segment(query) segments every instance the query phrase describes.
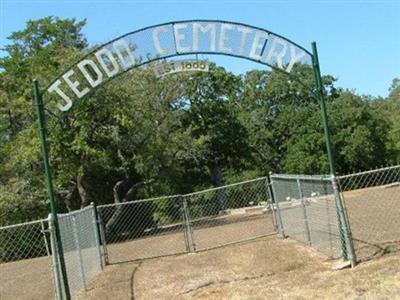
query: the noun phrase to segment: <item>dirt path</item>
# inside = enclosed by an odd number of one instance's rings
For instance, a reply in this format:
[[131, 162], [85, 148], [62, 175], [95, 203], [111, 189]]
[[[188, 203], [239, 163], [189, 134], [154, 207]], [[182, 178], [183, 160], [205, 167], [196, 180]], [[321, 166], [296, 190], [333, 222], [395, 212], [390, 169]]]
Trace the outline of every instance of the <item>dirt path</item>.
[[388, 256], [365, 263], [351, 270], [335, 271], [331, 269], [331, 262], [313, 251], [289, 239], [282, 240], [277, 237], [269, 237], [255, 241], [188, 255], [182, 255], [145, 261], [141, 263], [127, 263], [112, 265], [99, 275], [87, 291], [80, 295], [79, 299], [221, 299], [365, 299], [400, 299], [400, 256]]

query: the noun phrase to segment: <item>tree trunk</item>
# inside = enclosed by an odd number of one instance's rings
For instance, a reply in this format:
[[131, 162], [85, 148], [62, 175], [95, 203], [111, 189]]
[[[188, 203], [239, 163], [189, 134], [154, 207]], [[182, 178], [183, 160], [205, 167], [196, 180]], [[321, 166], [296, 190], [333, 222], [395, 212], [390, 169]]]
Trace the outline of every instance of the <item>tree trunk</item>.
[[[225, 185], [224, 181], [221, 167], [219, 164], [218, 160], [216, 159], [211, 169], [211, 180], [215, 187], [220, 187]], [[217, 190], [217, 198], [220, 208], [220, 209], [223, 213], [227, 208], [227, 205], [225, 195], [225, 190], [226, 189], [222, 188]]]
[[80, 207], [83, 208], [89, 205], [90, 203], [90, 199], [86, 188], [85, 185], [87, 185], [85, 181], [84, 180], [83, 176], [78, 175], [77, 178], [77, 186], [79, 194], [81, 200]]
[[68, 191], [66, 195], [64, 200], [65, 206], [68, 212], [70, 212], [74, 210], [74, 206], [72, 202], [72, 200], [75, 195], [76, 189], [77, 191], [77, 186], [75, 182], [74, 183], [73, 187], [69, 190]]
[[[114, 203], [116, 204], [121, 203], [120, 196], [122, 192], [122, 188], [132, 181], [130, 177], [128, 176], [123, 179], [119, 181], [117, 181], [113, 188]], [[122, 205], [117, 205], [119, 206], [115, 206], [115, 210], [113, 214], [106, 224], [105, 227], [106, 236], [108, 237], [113, 229], [122, 212]]]
[[[125, 202], [130, 201], [138, 188], [144, 185], [150, 184], [154, 179], [137, 183], [133, 183], [132, 178], [128, 176], [124, 179], [119, 181], [115, 184], [113, 189], [114, 201], [116, 204]], [[114, 230], [117, 223], [123, 211], [123, 205], [117, 205], [113, 214], [107, 222], [105, 226], [106, 236], [108, 236]], [[121, 194], [123, 194], [122, 200], [121, 198]], [[128, 190], [125, 193], [124, 190]]]

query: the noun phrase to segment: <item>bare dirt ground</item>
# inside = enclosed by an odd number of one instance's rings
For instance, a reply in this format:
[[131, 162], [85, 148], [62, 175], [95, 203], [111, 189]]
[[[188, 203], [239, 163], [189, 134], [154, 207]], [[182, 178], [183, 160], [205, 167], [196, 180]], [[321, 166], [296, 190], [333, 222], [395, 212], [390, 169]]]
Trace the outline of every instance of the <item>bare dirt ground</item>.
[[[352, 232], [355, 240], [356, 255], [362, 260], [374, 259], [359, 265], [354, 270], [332, 271], [325, 258], [289, 239], [265, 238], [256, 242], [244, 243], [190, 255], [183, 255], [144, 261], [140, 265], [136, 262], [117, 264], [107, 267], [81, 299], [268, 299], [273, 298], [308, 299], [312, 298], [339, 299], [400, 299], [400, 280], [399, 276], [400, 262], [400, 197], [400, 186], [387, 188], [380, 187], [344, 192], [344, 199]], [[3, 264], [0, 264], [0, 299], [54, 299], [54, 291], [49, 258], [44, 257]], [[266, 215], [243, 218], [239, 216], [219, 217], [194, 224], [193, 237], [198, 250], [270, 233], [273, 229], [271, 216]], [[182, 230], [111, 245], [109, 247], [111, 262], [121, 262], [146, 257], [186, 252], [184, 234]], [[388, 253], [398, 253], [394, 256], [377, 257]]]
[[194, 254], [186, 254], [138, 262], [125, 263], [108, 266], [94, 281], [87, 290], [79, 295], [78, 299], [220, 299], [400, 299], [400, 256], [388, 256], [364, 263], [353, 269], [338, 271], [332, 269], [332, 262], [306, 247], [290, 239], [283, 240], [275, 236], [254, 241], [225, 247]]
[[[19, 299], [23, 300], [34, 299], [54, 299], [54, 290], [51, 269], [51, 262], [49, 257], [43, 257], [2, 264], [0, 264], [0, 300], [7, 299]], [[197, 243], [196, 245], [199, 250], [221, 245], [272, 233], [273, 231], [272, 217], [270, 213], [264, 214], [257, 213], [244, 216], [222, 216], [204, 220], [195, 224], [193, 232], [193, 237]], [[110, 262], [123, 262], [141, 258], [162, 256], [186, 252], [185, 242], [183, 228], [179, 230], [168, 231], [163, 234], [155, 236], [150, 236], [121, 243], [112, 244], [108, 246]], [[80, 281], [75, 272], [71, 272], [75, 276], [70, 283], [72, 288], [79, 286]], [[67, 264], [67, 270], [77, 267], [70, 262], [76, 261], [73, 259], [69, 259], [70, 265]], [[64, 255], [68, 258], [68, 252]]]
[[361, 260], [366, 260], [387, 253], [400, 251], [400, 185], [395, 186], [382, 186], [356, 190], [343, 193], [346, 208], [353, 237], [355, 239], [354, 244], [357, 257]]
[[55, 292], [54, 291], [51, 267], [51, 262], [49, 257], [41, 257], [39, 258], [24, 260], [2, 264], [0, 264], [0, 299], [9, 300], [13, 299], [17, 300], [40, 299], [54, 299]]
[[[258, 212], [241, 215], [227, 215], [209, 218], [198, 221], [193, 221], [193, 229], [192, 234], [196, 250], [202, 250], [257, 237], [274, 233], [274, 229], [271, 212], [265, 213]], [[176, 229], [167, 231], [157, 235], [152, 235], [120, 243], [111, 244], [107, 246], [109, 259], [110, 263], [123, 262], [146, 258], [162, 256], [183, 253], [187, 252], [183, 227], [176, 227]]]

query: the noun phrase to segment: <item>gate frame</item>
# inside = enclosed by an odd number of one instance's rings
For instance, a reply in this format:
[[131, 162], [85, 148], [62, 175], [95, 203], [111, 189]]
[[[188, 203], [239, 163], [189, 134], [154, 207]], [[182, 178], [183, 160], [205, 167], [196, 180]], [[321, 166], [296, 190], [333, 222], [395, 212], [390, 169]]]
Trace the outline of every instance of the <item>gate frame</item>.
[[[46, 181], [51, 211], [54, 226], [56, 245], [56, 250], [60, 259], [60, 266], [65, 293], [67, 300], [71, 299], [62, 245], [60, 237], [60, 233], [57, 215], [57, 207], [52, 179], [52, 174], [49, 159], [46, 133], [45, 112], [42, 97], [45, 92], [40, 92], [38, 80], [34, 78], [33, 83], [33, 93], [38, 119], [40, 140]], [[319, 100], [324, 131], [328, 161], [332, 178], [332, 183], [336, 186], [335, 164], [332, 149], [328, 117], [325, 97], [326, 97], [322, 82], [318, 57], [316, 42], [311, 42], [312, 50], [312, 54], [305, 49], [289, 40], [281, 36], [269, 31], [242, 23], [222, 21], [220, 20], [188, 20], [184, 21], [173, 22], [147, 27], [134, 32], [133, 33], [150, 28], [163, 25], [198, 21], [227, 23], [249, 27], [271, 33], [302, 49], [311, 56], [317, 92], [315, 93], [312, 89], [310, 92]], [[348, 229], [343, 207], [340, 196], [336, 188], [335, 195], [338, 217], [340, 226], [343, 230], [342, 247], [342, 255], [344, 260], [350, 260], [353, 266], [355, 263], [354, 256], [347, 242], [350, 237], [350, 232]], [[204, 51], [194, 51], [185, 54], [219, 54], [228, 56], [232, 56], [245, 59], [245, 57], [243, 57], [222, 52], [218, 53], [214, 52], [208, 53]], [[258, 61], [258, 63], [269, 66], [284, 73], [302, 83], [300, 79], [277, 67], [270, 64]], [[88, 55], [93, 53], [96, 50], [112, 42], [104, 44], [90, 52]], [[170, 55], [168, 58], [180, 55], [177, 51], [174, 55]], [[152, 59], [143, 64], [147, 64], [158, 59]], [[129, 69], [109, 79], [112, 80]], [[54, 83], [61, 75], [53, 81]], [[264, 50], [266, 43], [265, 41], [263, 49]], [[139, 64], [132, 68], [140, 66]]]

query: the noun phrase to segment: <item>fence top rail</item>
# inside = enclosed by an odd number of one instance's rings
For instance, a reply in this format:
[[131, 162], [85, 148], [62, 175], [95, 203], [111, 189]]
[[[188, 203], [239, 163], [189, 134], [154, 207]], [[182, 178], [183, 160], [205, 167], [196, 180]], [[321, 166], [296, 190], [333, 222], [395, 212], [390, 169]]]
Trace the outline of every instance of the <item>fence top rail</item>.
[[292, 179], [311, 180], [321, 180], [326, 181], [331, 180], [331, 175], [325, 175], [327, 174], [319, 175], [314, 175], [296, 174], [271, 174], [271, 176], [269, 176], [273, 179]]
[[93, 209], [93, 205], [89, 205], [85, 207], [78, 210], [72, 211], [67, 213], [59, 214], [57, 215], [60, 217], [64, 217], [77, 215], [88, 210], [89, 210]]
[[38, 224], [41, 223], [46, 222], [49, 220], [47, 219], [40, 219], [38, 220], [37, 220], [21, 223], [9, 225], [0, 227], [0, 230], [10, 229], [11, 228], [20, 227], [28, 225]]
[[394, 165], [396, 166], [382, 167], [382, 168], [365, 171], [344, 175], [339, 176], [335, 177], [338, 179], [342, 179], [351, 177], [358, 176], [375, 173], [377, 172], [390, 170], [398, 168], [400, 168], [400, 165]]
[[123, 202], [98, 205], [97, 208], [112, 207], [137, 203], [149, 202], [164, 199], [170, 199], [179, 198], [183, 196], [179, 194], [175, 194], [177, 195], [162, 196], [144, 199], [135, 200]]
[[222, 186], [221, 187], [217, 187], [204, 190], [190, 193], [182, 195], [183, 197], [197, 195], [197, 194], [201, 194], [207, 192], [214, 191], [231, 187], [239, 185], [253, 182], [258, 181], [265, 180], [268, 178], [266, 177], [261, 177], [254, 179], [240, 182]]
[[140, 203], [154, 201], [165, 199], [165, 200], [172, 199], [179, 199], [187, 196], [191, 196], [207, 192], [212, 191], [218, 190], [230, 187], [239, 185], [267, 179], [267, 177], [260, 177], [258, 178], [249, 180], [231, 184], [220, 187], [212, 188], [191, 193], [185, 194], [179, 194], [166, 196], [162, 196], [151, 198], [136, 200], [129, 201], [117, 203], [113, 203], [100, 205], [96, 206], [99, 208], [110, 207], [114, 207], [123, 205], [127, 205], [136, 203]]

